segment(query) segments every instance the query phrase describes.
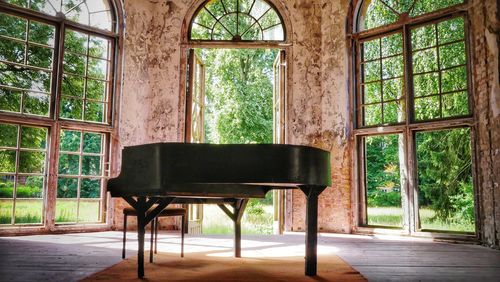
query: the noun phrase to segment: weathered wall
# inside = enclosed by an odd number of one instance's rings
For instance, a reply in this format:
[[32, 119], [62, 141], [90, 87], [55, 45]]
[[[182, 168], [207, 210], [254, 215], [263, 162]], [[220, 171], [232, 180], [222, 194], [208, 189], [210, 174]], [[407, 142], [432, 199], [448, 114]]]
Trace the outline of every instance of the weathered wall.
[[[121, 99], [119, 131], [119, 147], [148, 143], [178, 141], [179, 97], [180, 28], [183, 16], [187, 12], [187, 1], [124, 0], [125, 22], [123, 88]], [[122, 208], [128, 204], [121, 200], [114, 200], [114, 214], [113, 227], [121, 228], [123, 221]], [[171, 226], [174, 221], [162, 218], [162, 226]], [[131, 219], [131, 229], [135, 224], [135, 219]]]
[[479, 221], [480, 234], [484, 243], [491, 246], [500, 247], [500, 88], [499, 65], [500, 19], [497, 0], [473, 0], [470, 11], [471, 35], [471, 43], [473, 66], [472, 70], [473, 74], [474, 100], [475, 112], [477, 120], [477, 175], [478, 179], [480, 223]]
[[[348, 1], [288, 1], [294, 31], [293, 54], [293, 93], [289, 100], [288, 142], [292, 144], [312, 145], [327, 150], [331, 152], [333, 187], [329, 187], [319, 197], [319, 214], [318, 224], [321, 231], [351, 232], [351, 214], [351, 179], [350, 154], [346, 130], [349, 125], [349, 119], [347, 85], [347, 42], [345, 34], [345, 16], [347, 15]], [[291, 230], [304, 230], [305, 224], [305, 198], [301, 191], [294, 190], [291, 196], [292, 221]]]

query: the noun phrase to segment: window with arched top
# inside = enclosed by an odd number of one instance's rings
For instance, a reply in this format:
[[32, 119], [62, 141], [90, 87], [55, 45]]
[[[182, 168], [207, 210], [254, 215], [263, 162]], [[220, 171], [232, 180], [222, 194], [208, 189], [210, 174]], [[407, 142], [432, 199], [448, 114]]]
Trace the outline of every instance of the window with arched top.
[[283, 22], [279, 14], [270, 2], [263, 0], [211, 0], [205, 2], [197, 11], [190, 26], [189, 39], [194, 40], [210, 40], [233, 41], [285, 41], [285, 34]]
[[405, 233], [432, 232], [456, 232], [472, 236], [475, 231], [473, 164], [473, 141], [474, 124], [470, 82], [467, 13], [463, 12], [466, 0], [367, 0], [358, 2], [353, 22], [355, 65], [355, 106], [354, 116], [357, 145], [360, 207], [358, 221], [360, 228], [380, 227], [401, 228]]
[[48, 229], [61, 224], [101, 223], [105, 221], [105, 200], [104, 181], [109, 160], [109, 140], [114, 131], [113, 116], [113, 106], [116, 47], [119, 36], [115, 3], [109, 0], [0, 0], [0, 211], [0, 226], [20, 225], [25, 226], [42, 225]]

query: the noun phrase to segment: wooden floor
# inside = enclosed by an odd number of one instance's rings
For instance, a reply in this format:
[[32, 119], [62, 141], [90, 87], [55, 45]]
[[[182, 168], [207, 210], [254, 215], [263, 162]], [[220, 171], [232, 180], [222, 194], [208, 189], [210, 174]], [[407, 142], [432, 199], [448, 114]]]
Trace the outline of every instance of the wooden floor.
[[[397, 237], [321, 234], [318, 243], [318, 253], [333, 253], [338, 255], [371, 281], [500, 281], [500, 251], [479, 246], [436, 242], [428, 240]], [[76, 281], [121, 261], [121, 232], [101, 232], [72, 234], [11, 237], [0, 237], [0, 281]], [[281, 236], [243, 236], [242, 247], [242, 256], [272, 256], [304, 255], [304, 235], [294, 233]], [[232, 248], [233, 242], [231, 236], [206, 236], [198, 237], [187, 235], [185, 253], [214, 250], [219, 256], [232, 256]], [[160, 233], [159, 250], [165, 252], [180, 252], [179, 238], [177, 233]], [[134, 232], [128, 232], [127, 256], [136, 255], [137, 244]]]

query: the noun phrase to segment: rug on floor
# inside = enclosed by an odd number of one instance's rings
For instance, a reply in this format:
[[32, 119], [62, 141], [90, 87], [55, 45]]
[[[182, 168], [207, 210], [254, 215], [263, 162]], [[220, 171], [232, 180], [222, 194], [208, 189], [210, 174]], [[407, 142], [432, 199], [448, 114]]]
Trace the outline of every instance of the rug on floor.
[[[145, 262], [145, 276], [143, 280], [137, 278], [137, 257], [128, 258], [113, 266], [84, 279], [83, 281], [188, 281], [295, 281], [367, 281], [362, 275], [337, 256], [333, 255], [322, 255], [318, 257], [318, 275], [314, 277], [304, 276], [304, 258], [300, 257], [242, 258], [212, 256], [208, 253], [187, 253], [183, 259], [178, 254], [166, 253], [159, 253], [154, 256], [154, 263]], [[145, 260], [149, 258], [149, 253], [145, 252]]]

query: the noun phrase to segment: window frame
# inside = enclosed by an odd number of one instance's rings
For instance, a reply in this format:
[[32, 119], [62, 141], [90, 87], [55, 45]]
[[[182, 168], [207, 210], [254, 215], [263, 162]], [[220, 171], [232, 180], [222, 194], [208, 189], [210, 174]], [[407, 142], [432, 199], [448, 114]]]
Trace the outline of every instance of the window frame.
[[[46, 232], [52, 230], [107, 230], [111, 225], [111, 213], [107, 212], [111, 198], [107, 196], [106, 181], [110, 174], [116, 173], [116, 164], [117, 156], [113, 153], [118, 147], [115, 137], [118, 133], [117, 122], [118, 124], [119, 97], [121, 78], [121, 69], [122, 61], [119, 55], [123, 45], [123, 27], [121, 7], [120, 1], [106, 0], [110, 3], [113, 31], [104, 30], [74, 22], [59, 16], [52, 16], [0, 1], [0, 12], [9, 15], [52, 25], [55, 27], [53, 57], [51, 95], [50, 100], [49, 113], [47, 117], [11, 112], [0, 111], [0, 122], [20, 126], [27, 126], [44, 127], [48, 129], [47, 140], [46, 164], [44, 174], [45, 179], [44, 196], [44, 221], [40, 224], [22, 225], [0, 225], [0, 232], [14, 233]], [[57, 192], [60, 134], [63, 130], [73, 130], [87, 132], [101, 133], [106, 140], [102, 146], [103, 156], [101, 198], [102, 205], [100, 209], [100, 221], [96, 222], [76, 224], [63, 224], [55, 223], [55, 211]], [[107, 100], [102, 101], [107, 104], [104, 108], [103, 123], [80, 120], [72, 120], [59, 117], [62, 96], [61, 91], [63, 74], [64, 42], [64, 34], [67, 29], [82, 32], [90, 36], [95, 36], [109, 40], [109, 61], [107, 93]]]
[[[476, 116], [473, 94], [471, 40], [470, 24], [467, 11], [463, 9], [469, 4], [467, 0], [463, 3], [412, 18], [404, 14], [399, 20], [394, 23], [367, 30], [359, 29], [359, 21], [363, 0], [354, 2], [349, 21], [352, 28], [351, 39], [351, 58], [350, 62], [351, 84], [351, 94], [350, 98], [352, 119], [351, 126], [354, 138], [353, 155], [353, 177], [354, 229], [360, 232], [376, 232], [433, 237], [440, 237], [471, 240], [478, 240], [480, 235], [480, 218], [478, 214], [479, 197], [477, 192], [476, 145], [477, 141], [475, 124]], [[416, 154], [416, 142], [415, 137], [417, 132], [451, 129], [465, 127], [470, 129], [472, 177], [475, 206], [475, 233], [421, 229], [419, 221], [418, 198], [418, 176]], [[458, 116], [430, 119], [419, 121], [415, 119], [414, 106], [413, 72], [411, 40], [411, 30], [423, 26], [458, 17], [462, 17], [464, 21], [464, 38], [466, 61], [468, 101], [469, 114], [465, 116]], [[396, 33], [401, 33], [403, 37], [403, 45], [404, 81], [405, 121], [397, 124], [379, 124], [371, 126], [362, 126], [363, 120], [361, 107], [362, 103], [361, 42], [384, 37]], [[400, 188], [405, 190], [409, 200], [405, 209], [402, 228], [393, 228], [385, 226], [367, 226], [366, 197], [366, 188], [364, 138], [368, 136], [386, 135], [387, 134], [402, 134], [405, 151], [405, 163], [400, 164], [407, 174], [400, 176], [406, 184]]]

